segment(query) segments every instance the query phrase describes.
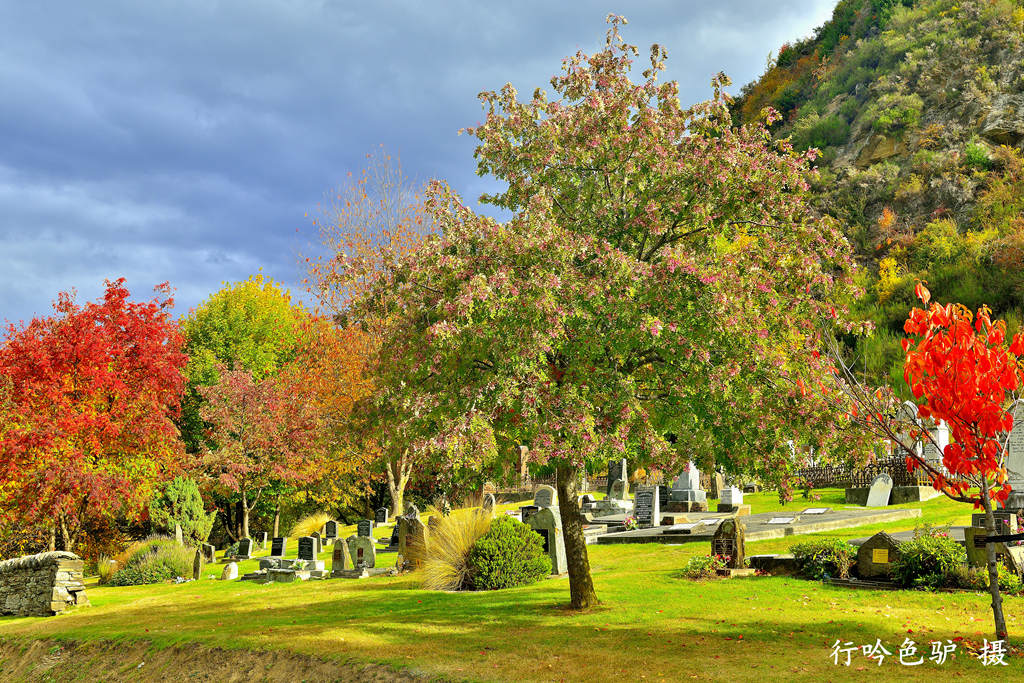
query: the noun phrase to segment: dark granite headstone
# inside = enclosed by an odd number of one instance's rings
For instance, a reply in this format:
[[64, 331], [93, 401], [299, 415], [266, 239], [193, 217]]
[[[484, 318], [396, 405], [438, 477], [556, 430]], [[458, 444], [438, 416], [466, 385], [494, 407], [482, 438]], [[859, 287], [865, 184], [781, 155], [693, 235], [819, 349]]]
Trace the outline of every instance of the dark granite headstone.
[[252, 540], [248, 538], [242, 538], [238, 544], [237, 557], [241, 559], [247, 559], [251, 557], [252, 551]]
[[372, 537], [373, 523], [371, 520], [365, 519], [359, 521], [357, 524], [357, 535], [363, 537]]
[[634, 515], [640, 527], [651, 527], [660, 524], [660, 510], [659, 491], [657, 486], [638, 486], [634, 498]]
[[298, 559], [305, 560], [316, 560], [316, 542], [314, 538], [310, 536], [298, 538]]
[[287, 551], [287, 537], [275, 537], [272, 541], [271, 557], [284, 557]]
[[626, 457], [620, 459], [610, 460], [608, 463], [608, 473], [606, 491], [606, 495], [612, 494], [612, 487], [615, 482], [620, 479], [628, 481], [628, 465]]
[[399, 524], [396, 522], [390, 539], [388, 549], [397, 549], [399, 545], [400, 532], [399, 531]]
[[338, 537], [338, 526], [337, 522], [333, 520], [330, 520], [325, 523], [324, 528], [324, 538], [333, 540]]
[[193, 565], [193, 580], [199, 580], [201, 576], [203, 561], [204, 560], [202, 550], [201, 548], [197, 548], [194, 558]]
[[389, 512], [388, 508], [382, 507], [376, 510], [375, 517], [375, 522], [378, 524], [383, 524], [387, 523], [389, 516]]

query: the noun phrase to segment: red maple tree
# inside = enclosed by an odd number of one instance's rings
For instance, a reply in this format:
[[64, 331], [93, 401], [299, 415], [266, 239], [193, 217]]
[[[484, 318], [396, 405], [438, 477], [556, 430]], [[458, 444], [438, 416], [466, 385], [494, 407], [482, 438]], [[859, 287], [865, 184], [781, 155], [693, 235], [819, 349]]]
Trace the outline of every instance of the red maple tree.
[[150, 495], [153, 484], [173, 475], [180, 465], [181, 443], [173, 420], [185, 385], [181, 373], [186, 361], [178, 328], [169, 316], [173, 303], [167, 283], [156, 287], [156, 296], [148, 302], [131, 302], [123, 278], [107, 283], [103, 300], [77, 305], [72, 293], [60, 293], [52, 316], [35, 318], [25, 326], [9, 325], [0, 352], [0, 384], [6, 393], [0, 404], [0, 512], [8, 523], [52, 523], [66, 550], [74, 548], [83, 519], [91, 515], [136, 514]]

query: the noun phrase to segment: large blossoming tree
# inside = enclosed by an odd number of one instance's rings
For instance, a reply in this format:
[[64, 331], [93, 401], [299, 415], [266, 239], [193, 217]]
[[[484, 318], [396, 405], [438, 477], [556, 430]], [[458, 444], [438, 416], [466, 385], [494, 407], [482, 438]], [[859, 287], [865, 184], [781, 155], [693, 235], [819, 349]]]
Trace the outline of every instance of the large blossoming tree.
[[662, 468], [682, 467], [690, 459], [779, 480], [790, 458], [789, 439], [822, 445], [837, 432], [837, 412], [797, 386], [823, 381], [818, 320], [843, 316], [834, 301], [847, 293], [848, 247], [833, 225], [812, 218], [805, 203], [809, 155], [796, 155], [786, 142], [774, 143], [763, 124], [733, 128], [722, 75], [713, 80], [715, 99], [686, 110], [680, 106], [676, 82], [658, 83], [666, 53], [655, 45], [641, 83], [629, 79], [635, 48], [620, 39], [620, 18], [613, 17], [604, 50], [570, 57], [552, 83], [557, 100], [539, 91], [523, 104], [512, 87], [482, 94], [487, 120], [468, 131], [478, 139], [479, 170], [508, 183], [507, 191], [483, 199], [512, 213], [506, 224], [475, 214], [441, 184], [430, 190], [428, 208], [441, 230], [411, 254], [386, 256], [392, 275], [355, 303], [352, 313], [388, 321], [375, 377], [377, 402], [391, 410], [388, 438], [435, 455], [451, 469], [475, 466], [495, 455], [517, 459], [519, 443], [529, 444], [534, 458], [555, 467], [573, 607], [596, 604], [577, 502], [577, 483], [583, 467], [630, 448]]

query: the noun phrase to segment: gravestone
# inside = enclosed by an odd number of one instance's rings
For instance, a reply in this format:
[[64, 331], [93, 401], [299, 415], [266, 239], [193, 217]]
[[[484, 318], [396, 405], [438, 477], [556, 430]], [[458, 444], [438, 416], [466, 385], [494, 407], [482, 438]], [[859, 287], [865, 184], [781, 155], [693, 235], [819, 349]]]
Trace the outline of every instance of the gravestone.
[[180, 545], [184, 545], [183, 538], [183, 533], [180, 525], [176, 523], [175, 526], [175, 538], [176, 542]]
[[682, 512], [701, 511], [707, 509], [707, 497], [706, 492], [700, 489], [700, 472], [691, 461], [686, 471], [680, 474], [674, 482], [667, 506], [667, 510], [675, 512]]
[[324, 538], [328, 540], [333, 540], [338, 538], [338, 526], [337, 522], [333, 520], [330, 520], [325, 523], [324, 528]]
[[405, 507], [405, 511], [404, 516], [409, 517], [419, 517], [420, 513], [419, 507], [414, 504], [416, 503], [408, 503]]
[[623, 479], [618, 479], [612, 484], [608, 498], [615, 500], [628, 500], [628, 482]]
[[638, 486], [635, 494], [634, 505], [634, 515], [640, 527], [648, 528], [660, 524], [660, 511], [659, 488], [656, 486]]
[[350, 557], [354, 569], [371, 568], [375, 568], [375, 559], [376, 551], [372, 540], [366, 537], [356, 536], [351, 536], [347, 540]]
[[593, 507], [596, 501], [595, 497], [589, 494], [585, 494], [580, 497], [579, 505], [582, 512], [589, 512]]
[[1007, 480], [1012, 489], [1008, 499], [1003, 507], [1008, 510], [1017, 512], [1024, 509], [1024, 399], [1019, 399], [1011, 407], [1013, 414], [1013, 426], [1007, 438], [1006, 447], [1006, 456]]
[[398, 519], [399, 538], [398, 557], [398, 566], [402, 569], [412, 569], [419, 568], [425, 555], [428, 542], [428, 532], [426, 526], [416, 517], [403, 517]]
[[357, 535], [359, 536], [372, 538], [373, 522], [367, 519], [358, 521], [357, 526]]
[[928, 434], [922, 436], [922, 455], [923, 459], [941, 471], [944, 471], [943, 458], [944, 447], [949, 444], [949, 429], [946, 423], [940, 420], [934, 427], [928, 430]]
[[882, 473], [874, 478], [870, 487], [866, 504], [867, 507], [880, 507], [888, 505], [893, 485], [893, 481], [890, 475], [886, 473]]
[[519, 507], [521, 519], [525, 524], [530, 517], [537, 513], [541, 508], [535, 505], [529, 505], [523, 506]]
[[[987, 567], [987, 530], [983, 528], [968, 527], [964, 529], [965, 545], [967, 552], [969, 566], [976, 567]], [[1024, 559], [1018, 547], [1008, 547], [1004, 542], [993, 543], [997, 562], [1001, 564], [1007, 564], [1012, 571], [1019, 573], [1024, 567]]]
[[534, 495], [534, 505], [543, 508], [551, 507], [557, 505], [557, 493], [553, 487], [545, 485], [540, 485]]
[[712, 538], [712, 554], [727, 557], [727, 567], [733, 569], [744, 569], [745, 549], [745, 526], [735, 518], [725, 518], [718, 526]]
[[720, 499], [722, 490], [723, 491], [725, 487], [724, 476], [718, 472], [713, 472], [710, 478], [710, 483], [707, 497], [714, 499]]
[[738, 510], [743, 503], [743, 493], [739, 488], [732, 486], [722, 488], [721, 493], [720, 501], [717, 508], [718, 512], [733, 512]]
[[347, 541], [339, 538], [334, 540], [332, 554], [332, 575], [337, 575], [341, 572], [351, 570], [353, 567], [349, 545]]
[[663, 506], [669, 501], [671, 492], [671, 486], [666, 484], [658, 485], [659, 493], [659, 500], [662, 506]]
[[233, 580], [238, 578], [238, 565], [234, 562], [229, 562], [224, 568], [222, 572], [221, 579], [225, 581], [229, 580]]
[[284, 557], [287, 551], [287, 537], [275, 537], [272, 542], [271, 557]]
[[[1010, 534], [1019, 533], [1019, 520], [1018, 515], [1008, 511], [1002, 510], [994, 510], [993, 515], [996, 527], [996, 534]], [[971, 526], [978, 528], [986, 528], [985, 513], [973, 513]]]
[[320, 533], [316, 531], [311, 534], [311, 536], [314, 540], [315, 544], [315, 548], [314, 552], [318, 555], [323, 549], [322, 545], [322, 541]]
[[376, 510], [375, 517], [375, 522], [378, 524], [384, 524], [388, 522], [389, 516], [389, 510], [385, 507], [381, 507]]
[[399, 525], [396, 520], [396, 523], [393, 528], [392, 534], [389, 541], [388, 550], [397, 550], [399, 546]]
[[493, 493], [486, 493], [483, 498], [482, 505], [483, 510], [488, 511], [493, 511], [496, 505], [496, 501], [495, 497]]
[[216, 550], [214, 546], [210, 544], [204, 544], [202, 547], [204, 554], [205, 561], [208, 563], [214, 563], [216, 560]]
[[257, 533], [256, 540], [260, 546], [260, 550], [267, 550], [268, 535], [266, 531]]
[[559, 575], [567, 572], [567, 564], [560, 515], [557, 508], [543, 508], [530, 517], [528, 522], [529, 526], [541, 536], [543, 548], [551, 560], [552, 564], [552, 574]]
[[436, 530], [440, 526], [441, 522], [441, 518], [435, 515], [429, 515], [427, 522], [427, 527], [429, 531]]
[[243, 538], [238, 543], [238, 547], [236, 555], [237, 559], [250, 559], [252, 552], [252, 540], [248, 538]]
[[626, 457], [621, 459], [611, 460], [608, 463], [608, 472], [606, 490], [606, 496], [610, 496], [613, 484], [618, 480], [622, 479], [628, 481], [629, 476], [628, 467], [628, 463]]
[[316, 560], [316, 542], [312, 535], [298, 538], [298, 551], [297, 555], [298, 559], [311, 561]]
[[204, 561], [203, 552], [201, 548], [197, 548], [193, 562], [193, 580], [199, 580], [201, 577], [202, 569]]
[[892, 563], [900, 555], [898, 542], [891, 536], [884, 531], [877, 533], [862, 544], [857, 552], [857, 574], [862, 578], [888, 577], [891, 575]]

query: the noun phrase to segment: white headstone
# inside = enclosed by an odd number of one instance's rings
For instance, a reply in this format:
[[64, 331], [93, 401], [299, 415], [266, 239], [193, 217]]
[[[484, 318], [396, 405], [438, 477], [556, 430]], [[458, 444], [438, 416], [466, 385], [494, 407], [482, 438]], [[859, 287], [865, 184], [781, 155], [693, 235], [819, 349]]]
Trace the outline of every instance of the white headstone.
[[720, 504], [737, 506], [743, 504], [743, 494], [741, 490], [734, 486], [730, 486], [723, 489], [721, 493]]
[[888, 505], [893, 485], [893, 481], [889, 474], [885, 473], [880, 473], [873, 481], [869, 490], [866, 505], [868, 507], [880, 507]]
[[700, 490], [700, 472], [692, 462], [689, 462], [687, 470], [683, 472], [678, 476], [673, 485], [674, 490]]
[[238, 578], [238, 565], [234, 562], [229, 562], [224, 568], [222, 572], [221, 580], [233, 580]]

